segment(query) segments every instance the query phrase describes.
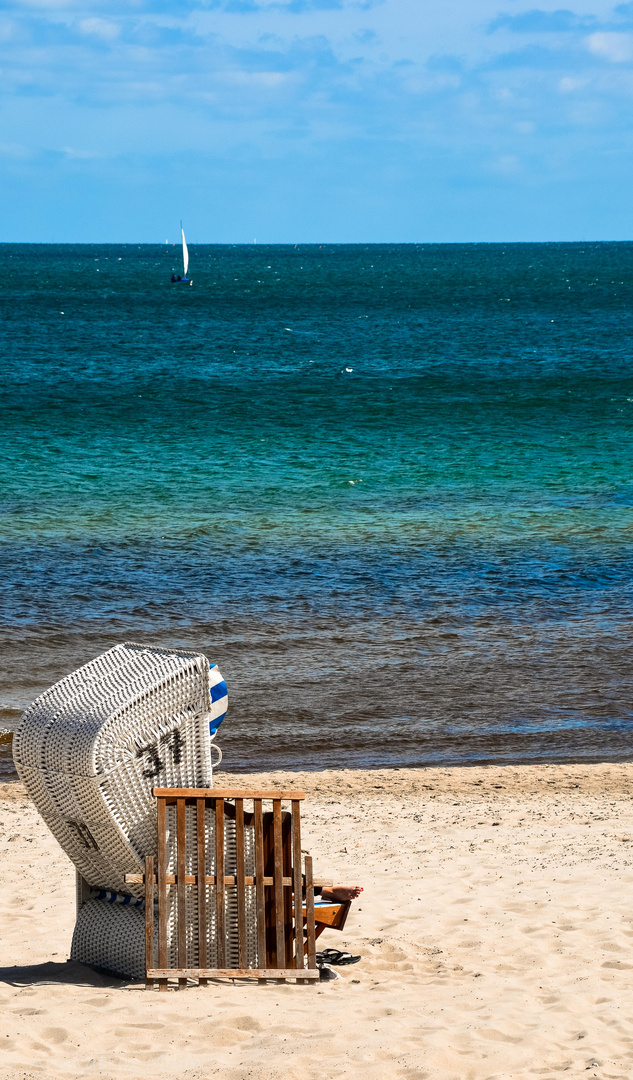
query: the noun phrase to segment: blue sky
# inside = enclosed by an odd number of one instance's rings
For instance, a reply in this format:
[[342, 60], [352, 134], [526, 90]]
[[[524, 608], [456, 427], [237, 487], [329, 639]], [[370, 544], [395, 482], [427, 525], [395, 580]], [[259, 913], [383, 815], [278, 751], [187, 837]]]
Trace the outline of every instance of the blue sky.
[[633, 3], [530, 7], [517, 0], [140, 0], [93, 3], [89, 0], [10, 0], [0, 7], [0, 167], [2, 171], [1, 241], [161, 241], [174, 239], [182, 216], [192, 242], [346, 242], [633, 239]]

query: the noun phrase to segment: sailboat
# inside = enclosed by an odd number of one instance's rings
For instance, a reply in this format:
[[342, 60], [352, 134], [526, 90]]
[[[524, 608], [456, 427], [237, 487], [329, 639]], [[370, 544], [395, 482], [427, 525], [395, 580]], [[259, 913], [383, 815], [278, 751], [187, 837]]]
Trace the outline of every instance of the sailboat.
[[183, 227], [180, 221], [181, 231], [183, 255], [183, 276], [172, 273], [171, 280], [172, 283], [187, 283], [192, 284], [192, 280], [187, 276], [189, 263], [189, 255]]

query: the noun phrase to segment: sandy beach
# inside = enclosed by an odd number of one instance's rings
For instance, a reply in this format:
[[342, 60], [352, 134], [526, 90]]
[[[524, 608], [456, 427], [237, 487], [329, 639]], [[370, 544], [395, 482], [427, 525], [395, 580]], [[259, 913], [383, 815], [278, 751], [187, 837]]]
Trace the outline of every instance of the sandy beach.
[[477, 1080], [570, 1077], [626, 1078], [633, 1072], [633, 905], [633, 765], [561, 765], [240, 775], [216, 773], [216, 783], [286, 785], [305, 789], [304, 840], [321, 875], [365, 886], [343, 934], [324, 934], [323, 946], [347, 947], [362, 956], [361, 963], [340, 970], [345, 980], [315, 986], [219, 984], [161, 994], [97, 974], [67, 960], [74, 918], [74, 870], [18, 784], [0, 785], [2, 968], [0, 972], [0, 1079], [139, 1077], [244, 1080], [320, 1080], [324, 1078]]

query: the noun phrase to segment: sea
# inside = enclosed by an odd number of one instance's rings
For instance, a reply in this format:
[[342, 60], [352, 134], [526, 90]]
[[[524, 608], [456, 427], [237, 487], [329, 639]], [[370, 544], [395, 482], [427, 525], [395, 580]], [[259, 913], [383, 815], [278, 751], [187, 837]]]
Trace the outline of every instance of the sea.
[[633, 760], [633, 243], [581, 243], [190, 246], [191, 284], [169, 282], [181, 256], [174, 245], [0, 245], [0, 658], [0, 776], [14, 779], [10, 733], [28, 703], [56, 680], [120, 641], [194, 647], [220, 666], [229, 687], [229, 712], [217, 738], [229, 771]]

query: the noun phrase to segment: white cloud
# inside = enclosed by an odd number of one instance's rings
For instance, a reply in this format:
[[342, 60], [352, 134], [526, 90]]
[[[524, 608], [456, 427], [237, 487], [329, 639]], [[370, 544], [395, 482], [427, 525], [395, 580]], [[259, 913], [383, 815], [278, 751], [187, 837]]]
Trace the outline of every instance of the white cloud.
[[633, 36], [629, 34], [616, 32], [597, 32], [590, 35], [585, 39], [585, 43], [590, 52], [613, 63], [623, 63], [633, 59]]
[[109, 41], [115, 40], [120, 35], [120, 29], [119, 25], [110, 21], [97, 17], [91, 17], [80, 20], [79, 24], [79, 28], [82, 33], [88, 36], [94, 36]]
[[77, 6], [76, 0], [23, 0], [20, 4], [16, 5], [17, 8], [28, 8], [43, 9], [53, 11], [53, 13], [57, 13], [59, 9], [65, 8], [73, 6]]
[[570, 93], [583, 88], [586, 84], [586, 79], [570, 77], [571, 76], [564, 76], [559, 81], [559, 90], [563, 93]]
[[288, 81], [290, 76], [284, 73], [271, 71], [250, 72], [246, 71], [229, 71], [223, 75], [224, 81], [235, 84], [247, 86], [271, 88], [279, 86]]
[[107, 155], [100, 151], [83, 150], [70, 147], [63, 147], [63, 152], [68, 159], [75, 160], [92, 160], [102, 158]]
[[31, 148], [19, 143], [0, 142], [0, 156], [15, 159], [25, 159], [33, 156], [33, 152]]
[[517, 174], [521, 169], [521, 163], [519, 158], [515, 155], [503, 155], [496, 160], [493, 167], [496, 172], [509, 176]]

